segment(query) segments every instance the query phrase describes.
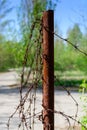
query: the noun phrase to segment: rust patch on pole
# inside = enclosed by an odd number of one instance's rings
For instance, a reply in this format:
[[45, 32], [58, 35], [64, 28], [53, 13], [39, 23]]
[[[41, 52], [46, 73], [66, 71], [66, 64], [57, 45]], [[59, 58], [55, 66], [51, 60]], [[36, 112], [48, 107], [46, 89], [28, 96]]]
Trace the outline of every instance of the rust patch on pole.
[[54, 130], [54, 36], [52, 32], [54, 32], [54, 14], [53, 10], [48, 10], [43, 13], [43, 124], [44, 130]]

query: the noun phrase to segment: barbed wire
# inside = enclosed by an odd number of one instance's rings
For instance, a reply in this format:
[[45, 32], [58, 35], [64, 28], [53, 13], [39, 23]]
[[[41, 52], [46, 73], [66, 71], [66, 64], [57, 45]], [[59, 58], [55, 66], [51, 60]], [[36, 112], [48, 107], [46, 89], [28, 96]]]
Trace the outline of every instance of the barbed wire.
[[[63, 112], [55, 110], [54, 111], [51, 109], [46, 109], [46, 108], [45, 106], [45, 110], [50, 111], [56, 114], [59, 114], [66, 118], [67, 121], [69, 125], [69, 129], [70, 127], [70, 120], [69, 119], [73, 120], [74, 121], [82, 126], [86, 129], [87, 129], [87, 127], [79, 121], [72, 117], [73, 116], [68, 115]], [[43, 107], [44, 107], [44, 106], [43, 105]]]
[[58, 34], [49, 30], [49, 28], [43, 25], [42, 25], [45, 29], [47, 31], [51, 33], [57, 37], [58, 38], [68, 43], [69, 44], [81, 53], [86, 56], [87, 56], [87, 55], [86, 51], [85, 53], [84, 50], [80, 49], [76, 44], [77, 43], [74, 43], [68, 40], [68, 38], [64, 38]]
[[[63, 85], [62, 84], [62, 88], [67, 92], [68, 96], [72, 97], [71, 98], [74, 102], [76, 106], [76, 111], [74, 116], [75, 118], [74, 122], [77, 118], [78, 114], [78, 109], [79, 105], [75, 98], [74, 98], [69, 90]], [[60, 81], [55, 74], [54, 78], [55, 76], [55, 81], [60, 82]], [[75, 121], [73, 126], [74, 128], [75, 126]]]
[[[47, 32], [48, 31], [62, 40], [68, 43], [82, 54], [85, 54], [83, 55], [87, 56], [87, 53], [82, 50], [77, 46], [68, 40], [68, 38], [64, 38], [54, 32], [51, 32], [49, 28], [48, 27], [44, 27], [42, 23], [42, 20], [35, 20], [32, 25], [31, 27], [29, 39], [30, 42], [27, 44], [25, 54], [24, 56], [23, 67], [21, 75], [21, 79], [20, 94], [20, 102], [16, 109], [13, 113], [9, 118], [7, 125], [8, 129], [9, 130], [9, 128], [11, 120], [17, 112], [19, 113], [19, 117], [21, 120], [18, 126], [18, 128], [23, 128], [23, 130], [29, 130], [34, 129], [35, 118], [43, 123], [44, 119], [43, 118], [43, 114], [42, 110], [39, 112], [37, 114], [35, 110], [36, 106], [36, 97], [37, 91], [36, 91], [42, 79], [42, 62], [44, 57], [42, 53], [42, 41], [43, 43], [42, 34], [42, 28], [45, 28]], [[75, 98], [74, 98], [69, 90], [64, 86], [61, 87], [67, 92], [68, 96], [70, 96], [74, 102], [76, 106], [76, 111], [74, 117], [71, 116], [64, 113], [60, 111], [55, 110], [53, 111], [49, 109], [46, 110], [54, 113], [55, 114], [59, 114], [63, 116], [67, 121], [69, 125], [69, 129], [71, 124], [70, 123], [70, 119], [74, 121], [73, 128], [75, 127], [75, 123], [77, 123], [85, 128], [87, 127], [78, 120], [77, 119], [78, 113], [78, 109], [79, 105]], [[27, 75], [25, 80], [24, 78], [25, 72], [25, 68], [27, 64], [29, 56], [30, 53], [31, 55], [32, 50], [31, 48], [34, 44], [35, 46], [34, 50], [35, 49], [32, 60], [31, 61], [31, 65], [30, 63], [31, 68], [29, 69]], [[33, 40], [34, 31], [37, 25], [38, 23], [39, 28], [38, 32], [39, 34], [35, 40]], [[55, 81], [60, 82], [56, 75], [54, 76], [55, 80]], [[25, 94], [23, 92], [24, 87], [26, 87], [27, 85], [27, 88]], [[32, 81], [33, 82], [29, 83], [31, 74], [32, 76]], [[25, 108], [26, 106], [27, 103], [27, 108]], [[31, 42], [32, 40], [32, 44], [30, 44]], [[50, 68], [48, 69], [51, 69], [51, 65]], [[42, 107], [44, 108], [43, 104]], [[33, 105], [33, 106], [31, 105], [32, 103]], [[49, 62], [48, 60], [47, 62]], [[33, 66], [34, 64], [34, 68]]]
[[[38, 116], [39, 113], [41, 113], [41, 112], [37, 113], [35, 112], [36, 104], [36, 92], [37, 88], [39, 85], [40, 80], [41, 78], [41, 74], [42, 64], [40, 63], [41, 61], [41, 47], [42, 37], [41, 35], [37, 36], [35, 40], [33, 40], [33, 44], [29, 44], [31, 43], [33, 38], [35, 34], [34, 32], [37, 27], [38, 21], [36, 21], [38, 20], [34, 21], [31, 27], [31, 31], [29, 32], [31, 32], [29, 37], [29, 41], [26, 47], [25, 55], [24, 56], [23, 67], [21, 75], [21, 79], [20, 94], [20, 102], [16, 109], [11, 116], [10, 116], [7, 124], [8, 130], [10, 129], [10, 124], [11, 120], [17, 112], [19, 113], [19, 117], [21, 121], [20, 122], [18, 126], [18, 128], [21, 128], [21, 126], [23, 130], [30, 130], [30, 129], [34, 130], [35, 117]], [[25, 68], [27, 64], [29, 59], [28, 59], [30, 55], [28, 55], [32, 53], [32, 48], [30, 47], [34, 46], [35, 47], [33, 53], [33, 57], [31, 61], [30, 66], [31, 68], [28, 70], [26, 78], [24, 80], [25, 72]], [[40, 34], [42, 30], [40, 25], [38, 25], [39, 27], [38, 33]], [[25, 88], [27, 87], [25, 94], [23, 92], [24, 88]], [[30, 81], [30, 75], [32, 79], [31, 83], [27, 82]]]
[[[74, 98], [69, 90], [63, 85], [62, 87], [72, 99], [75, 103], [76, 107], [76, 110], [74, 118], [65, 114], [61, 112], [56, 111], [56, 112], [61, 114], [66, 117], [70, 127], [70, 123], [69, 118], [73, 120], [74, 120], [73, 130], [75, 128], [75, 124], [76, 122], [85, 128], [86, 128], [86, 126], [77, 120], [78, 112], [78, 107], [79, 105], [75, 98]], [[75, 46], [77, 45], [68, 40], [68, 38], [64, 38], [58, 34], [57, 34], [54, 32], [50, 31], [50, 29], [42, 24], [43, 28], [50, 33], [51, 33], [55, 36], [58, 36], [56, 37], [66, 42], [76, 49], [77, 50], [82, 54], [85, 56], [87, 56], [87, 53], [82, 50], [77, 46]], [[56, 82], [57, 80], [59, 83], [59, 78], [58, 80], [56, 76], [54, 76]], [[49, 62], [46, 58], [44, 59], [48, 62]], [[48, 69], [51, 69], [51, 65], [50, 68]], [[50, 36], [51, 36], [51, 35], [50, 34]], [[44, 57], [43, 56], [43, 58], [44, 58]]]

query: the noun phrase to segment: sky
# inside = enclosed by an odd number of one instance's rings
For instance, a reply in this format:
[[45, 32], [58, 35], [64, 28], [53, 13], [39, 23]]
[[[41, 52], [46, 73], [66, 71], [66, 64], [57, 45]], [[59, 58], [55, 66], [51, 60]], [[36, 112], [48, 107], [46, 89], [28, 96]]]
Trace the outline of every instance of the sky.
[[[85, 25], [87, 28], [87, 0], [59, 0], [59, 2], [57, 2], [57, 4], [54, 15], [55, 23], [56, 26], [57, 24], [58, 28], [58, 32], [60, 32], [62, 36], [63, 35], [65, 38], [67, 35], [66, 36], [67, 32], [68, 29], [73, 27], [75, 23], [78, 23], [80, 27], [82, 32], [85, 32]], [[18, 30], [17, 18], [16, 14], [17, 10], [13, 10], [12, 14], [9, 15], [9, 17], [11, 17], [16, 21], [15, 25], [17, 28]], [[13, 6], [16, 7], [19, 5], [19, 1], [21, 0], [13, 0], [11, 1]]]
[[87, 0], [60, 0], [60, 2], [58, 2], [55, 12], [55, 23], [57, 23], [60, 31], [62, 32], [62, 35], [66, 36], [67, 31], [68, 29], [73, 27], [75, 23], [78, 23], [80, 27], [82, 32], [85, 32], [85, 26], [87, 26]]

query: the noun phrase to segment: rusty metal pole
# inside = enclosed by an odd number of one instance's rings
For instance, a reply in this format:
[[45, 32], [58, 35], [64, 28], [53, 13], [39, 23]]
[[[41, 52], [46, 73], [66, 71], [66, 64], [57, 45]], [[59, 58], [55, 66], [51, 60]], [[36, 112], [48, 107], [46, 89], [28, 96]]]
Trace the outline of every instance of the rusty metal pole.
[[54, 130], [54, 34], [53, 36], [54, 28], [54, 14], [53, 10], [48, 10], [43, 13], [43, 129], [46, 130]]

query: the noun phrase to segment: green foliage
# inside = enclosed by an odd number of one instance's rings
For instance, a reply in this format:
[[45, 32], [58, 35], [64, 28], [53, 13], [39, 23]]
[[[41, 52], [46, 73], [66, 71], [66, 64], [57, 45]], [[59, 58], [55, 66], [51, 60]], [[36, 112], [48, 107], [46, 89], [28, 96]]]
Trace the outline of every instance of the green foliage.
[[[81, 118], [80, 120], [83, 125], [87, 128], [87, 95], [86, 97], [85, 92], [87, 92], [87, 81], [85, 80], [83, 80], [82, 84], [80, 86], [79, 92], [80, 90], [82, 93], [81, 97], [80, 98], [83, 104], [83, 110], [84, 114]], [[82, 125], [82, 130], [87, 130], [87, 129], [85, 129]]]
[[80, 29], [78, 25], [79, 24], [74, 24], [74, 27], [72, 29], [68, 30], [68, 40], [74, 44], [74, 45], [79, 46], [81, 42], [82, 34]]
[[69, 71], [71, 70], [66, 71], [62, 71], [58, 70], [59, 71], [55, 71], [55, 74], [58, 80], [55, 81], [55, 85], [56, 87], [63, 86], [74, 88], [76, 88], [76, 90], [79, 89], [80, 83], [81, 85], [84, 78], [86, 79], [87, 77], [86, 73], [85, 75], [84, 72], [80, 71], [75, 70], [77, 71]]
[[3, 44], [0, 44], [0, 71], [4, 71], [10, 67], [11, 67], [11, 63], [13, 66], [13, 58], [11, 54], [8, 50], [7, 46], [4, 42]]
[[[32, 61], [34, 58], [37, 45], [34, 42], [38, 36], [39, 35], [39, 31], [40, 25], [35, 26], [35, 30], [33, 32], [33, 37], [31, 41], [29, 38], [30, 34], [31, 36], [31, 32], [30, 30], [32, 22], [36, 19], [41, 19], [42, 17], [42, 12], [47, 9], [48, 3], [46, 0], [43, 1], [41, 0], [34, 1], [32, 0], [21, 0], [21, 3], [18, 12], [18, 18], [19, 22], [21, 39], [19, 43], [15, 41], [6, 41], [2, 34], [0, 36], [0, 67], [0, 71], [4, 71], [9, 69], [10, 68], [21, 67], [23, 65], [24, 57], [26, 50], [26, 45], [27, 47], [28, 43], [30, 48], [28, 54], [29, 56], [28, 61], [26, 66], [31, 66]], [[0, 19], [1, 17], [0, 26], [1, 24], [0, 28], [1, 30], [2, 25], [7, 25], [9, 21], [8, 19], [5, 20], [6, 17], [7, 19], [7, 14], [13, 9], [7, 4], [9, 4], [8, 0], [3, 0], [1, 1], [0, 2], [0, 8], [2, 11], [0, 13]], [[39, 46], [39, 43], [38, 44]]]
[[[58, 1], [59, 0], [43, 0], [45, 1], [39, 0], [21, 0], [21, 3], [18, 12], [18, 18], [20, 29], [20, 35], [21, 39], [19, 43], [15, 41], [6, 41], [2, 34], [0, 36], [0, 66], [1, 70], [7, 69], [11, 67], [21, 67], [23, 63], [24, 56], [26, 49], [26, 47], [29, 43], [30, 48], [29, 53], [28, 63], [27, 66], [30, 65], [35, 55], [36, 47], [35, 41], [39, 35], [39, 31], [40, 25], [36, 25], [34, 30], [33, 33], [33, 37], [31, 41], [29, 38], [30, 34], [31, 36], [31, 32], [30, 30], [32, 22], [36, 19], [41, 19], [42, 17], [42, 12], [47, 9], [54, 9]], [[86, 57], [81, 54], [75, 49], [70, 45], [59, 39], [57, 40], [55, 40], [54, 51], [54, 62], [55, 62], [54, 66], [55, 70], [61, 71], [63, 72], [68, 70], [72, 71], [76, 70], [76, 71], [80, 70], [85, 72], [86, 74], [87, 66], [87, 57]], [[69, 29], [67, 34], [68, 40], [75, 44], [77, 46], [78, 46], [86, 52], [87, 48], [87, 34], [83, 35], [78, 25], [79, 24], [75, 24], [72, 29]], [[8, 6], [8, 2], [7, 0], [4, 0], [0, 1], [0, 7], [2, 11], [0, 13], [0, 17], [2, 20], [0, 21], [0, 25], [6, 25], [7, 24], [3, 24], [9, 22], [4, 21], [9, 12], [10, 12], [12, 8]], [[1, 26], [0, 26], [0, 30], [1, 30]], [[37, 44], [39, 45], [39, 41]], [[3, 20], [4, 22], [5, 23], [2, 22]]]
[[7, 0], [0, 0], [0, 71], [4, 71], [8, 69], [8, 68], [13, 66], [14, 68], [14, 59], [12, 54], [11, 56], [11, 50], [7, 49], [10, 47], [7, 45], [6, 39], [4, 35], [4, 30], [6, 33], [6, 29], [5, 31], [7, 25], [8, 25], [9, 22], [11, 22], [11, 19], [8, 19], [7, 15], [8, 17], [8, 15], [12, 10], [11, 4], [8, 3], [11, 1]]
[[54, 54], [54, 60], [55, 62], [54, 66], [55, 70], [61, 70], [62, 71], [63, 70], [63, 66], [62, 62], [63, 58], [62, 57], [64, 53], [64, 45], [62, 41], [60, 40], [56, 40], [54, 47], [54, 51], [55, 49]]
[[[68, 70], [72, 71], [77, 70], [77, 71], [80, 70], [85, 72], [86, 74], [87, 72], [87, 56], [84, 56], [84, 54], [82, 54], [79, 52], [69, 44], [65, 42], [60, 40], [56, 40], [55, 43], [54, 49], [55, 59], [54, 57], [55, 61], [55, 70], [67, 71]], [[72, 29], [69, 29], [68, 34], [68, 40], [74, 44], [74, 45], [79, 47], [79, 48], [85, 52], [86, 52], [87, 48], [87, 37], [86, 33], [85, 35], [82, 34], [78, 25], [79, 24], [75, 24]]]
[[5, 41], [5, 39], [3, 43], [0, 43], [0, 71], [6, 71], [11, 68], [20, 67], [23, 65], [24, 50], [23, 44], [15, 42], [17, 43], [12, 42], [14, 41]]
[[[18, 18], [20, 29], [20, 30], [22, 37], [22, 41], [25, 45], [27, 42], [29, 37], [28, 37], [31, 32], [30, 33], [30, 29], [32, 22], [36, 20], [36, 19], [41, 20], [42, 18], [43, 11], [45, 11], [48, 7], [49, 6], [53, 8], [55, 8], [55, 6], [58, 0], [54, 0], [54, 2], [50, 0], [43, 0], [45, 1], [39, 0], [21, 0], [21, 2], [18, 12]], [[38, 27], [37, 28], [38, 30]]]
[[[46, 0], [42, 1], [43, 0], [32, 1], [34, 0], [21, 0], [20, 11], [18, 11], [18, 16], [20, 17], [18, 17], [20, 29], [21, 38], [21, 42], [23, 46], [23, 48], [24, 52], [23, 50], [21, 54], [20, 52], [20, 56], [22, 60], [23, 63], [24, 59], [23, 59], [26, 52], [27, 47], [28, 45], [28, 49], [29, 47], [27, 54], [28, 52], [28, 57], [26, 66], [32, 67], [31, 66], [31, 64], [33, 69], [35, 63], [32, 64], [33, 60], [34, 60], [37, 47], [37, 44], [39, 47], [40, 43], [39, 45], [39, 40], [36, 39], [38, 38], [40, 34], [39, 35], [40, 31], [39, 33], [40, 27], [42, 25], [40, 25], [40, 21], [42, 17], [42, 13], [46, 8]], [[39, 24], [36, 25], [35, 23], [35, 29], [34, 27], [32, 31], [31, 28], [31, 27], [35, 20], [35, 22], [39, 22]], [[31, 36], [32, 34], [32, 38], [30, 39], [29, 39]]]
[[[81, 84], [82, 80], [78, 79], [80, 80], [74, 79], [69, 79], [66, 77], [68, 79], [60, 79], [60, 77], [58, 81], [55, 81], [54, 85], [58, 88], [59, 86], [63, 86], [71, 88], [72, 88], [76, 89], [74, 88], [78, 89], [78, 86]], [[62, 90], [62, 87], [61, 88]]]
[[55, 70], [59, 70], [64, 71], [71, 70], [69, 71], [73, 70], [77, 70], [77, 66], [76, 61], [77, 63], [78, 52], [77, 54], [76, 50], [72, 49], [72, 51], [68, 49], [68, 46], [66, 44], [59, 40], [56, 40], [54, 48], [54, 54], [55, 58], [54, 56], [55, 63], [55, 67], [54, 65], [55, 69]]
[[85, 125], [86, 128], [84, 128], [83, 125], [81, 129], [83, 130], [87, 130], [87, 116], [83, 116], [81, 120], [81, 123]]
[[[87, 84], [86, 80], [83, 80], [82, 85], [81, 83], [80, 88], [82, 89], [82, 93], [83, 92], [87, 91]], [[83, 91], [83, 89], [84, 89], [84, 90]]]
[[86, 73], [87, 73], [86, 69], [87, 71], [87, 57], [81, 54], [78, 54], [76, 61], [77, 68], [80, 70], [85, 72]]

